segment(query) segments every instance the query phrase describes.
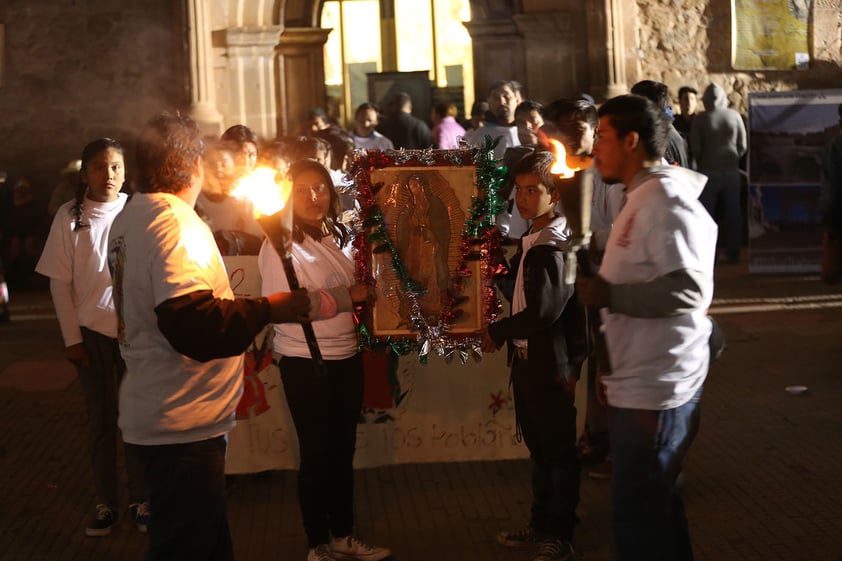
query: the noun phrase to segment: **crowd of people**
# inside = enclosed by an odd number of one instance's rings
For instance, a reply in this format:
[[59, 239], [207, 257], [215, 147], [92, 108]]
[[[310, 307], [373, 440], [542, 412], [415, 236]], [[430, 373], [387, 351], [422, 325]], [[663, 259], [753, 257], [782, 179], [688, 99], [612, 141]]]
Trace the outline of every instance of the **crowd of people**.
[[[266, 324], [274, 324], [272, 346], [300, 444], [299, 501], [310, 561], [382, 560], [391, 550], [364, 542], [354, 532], [353, 456], [365, 376], [352, 311], [373, 302], [373, 287], [356, 283], [351, 245], [354, 233], [341, 216], [356, 203], [347, 168], [354, 149], [448, 149], [495, 140], [494, 155], [509, 169], [508, 205], [497, 218], [497, 227], [517, 248], [498, 287], [511, 304], [511, 313], [483, 329], [482, 351], [491, 353], [507, 346], [517, 427], [533, 461], [533, 500], [529, 525], [496, 536], [503, 546], [535, 546], [533, 561], [572, 560], [582, 462], [603, 466], [602, 475], [612, 478], [613, 528], [618, 559], [688, 560], [694, 557], [677, 480], [698, 428], [703, 385], [712, 357], [712, 323], [706, 313], [711, 301], [718, 229], [712, 215], [719, 199], [726, 203], [727, 261], [739, 258], [731, 205], [739, 203], [738, 163], [747, 146], [742, 116], [728, 108], [723, 89], [712, 83], [702, 95], [706, 111], [695, 112], [696, 89], [680, 89], [681, 114], [673, 116], [667, 86], [649, 79], [597, 108], [588, 94], [541, 103], [524, 99], [521, 84], [507, 79], [495, 83], [462, 124], [452, 103], [437, 103], [431, 113], [432, 128], [413, 115], [410, 96], [397, 94], [383, 122], [376, 104], [358, 106], [351, 130], [343, 130], [319, 108], [305, 116], [300, 135], [263, 142], [251, 128], [236, 124], [219, 136], [203, 136], [194, 122], [181, 114], [163, 113], [152, 118], [138, 136], [133, 195], [127, 196], [124, 150], [118, 141], [104, 137], [87, 143], [54, 202], [54, 218], [35, 270], [48, 278], [68, 360], [77, 368], [88, 412], [88, 438], [96, 496], [94, 514], [84, 532], [89, 536], [107, 536], [121, 515], [117, 465], [118, 441], [125, 443], [128, 518], [150, 537], [146, 559], [233, 559], [225, 502], [224, 454], [243, 387], [243, 353]], [[233, 188], [262, 164], [291, 181], [293, 204], [290, 258], [302, 288], [291, 286], [279, 253], [265, 238], [248, 202], [232, 196]], [[590, 250], [579, 256], [579, 275], [571, 282], [572, 252], [579, 249], [570, 224], [582, 219], [561, 204], [560, 185], [551, 171], [550, 137], [564, 144], [569, 166], [583, 171], [593, 184]], [[261, 298], [235, 298], [221, 256], [257, 255], [262, 279]], [[577, 441], [575, 387], [587, 362], [588, 397], [585, 434]], [[325, 362], [314, 364], [301, 323], [313, 325]], [[15, 209], [26, 204], [25, 187], [15, 188]], [[0, 320], [9, 296], [0, 276]]]

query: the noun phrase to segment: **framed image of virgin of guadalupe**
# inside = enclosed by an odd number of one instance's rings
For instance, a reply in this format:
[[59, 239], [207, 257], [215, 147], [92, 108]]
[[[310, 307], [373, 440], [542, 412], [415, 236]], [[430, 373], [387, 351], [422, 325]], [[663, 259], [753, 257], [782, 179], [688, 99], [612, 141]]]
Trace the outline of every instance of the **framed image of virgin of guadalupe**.
[[492, 229], [498, 183], [488, 172], [496, 168], [482, 151], [471, 149], [456, 150], [392, 151], [358, 151], [352, 165], [363, 227], [355, 242], [358, 280], [375, 285], [377, 300], [364, 321], [371, 338], [405, 339], [444, 355], [480, 332], [496, 315], [499, 305], [492, 287], [495, 269], [492, 262], [500, 243]]

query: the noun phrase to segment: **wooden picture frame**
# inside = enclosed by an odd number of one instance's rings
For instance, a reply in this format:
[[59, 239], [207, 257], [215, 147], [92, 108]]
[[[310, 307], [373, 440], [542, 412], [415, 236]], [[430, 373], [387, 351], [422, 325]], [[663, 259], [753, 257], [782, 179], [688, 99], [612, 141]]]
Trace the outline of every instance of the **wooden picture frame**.
[[489, 242], [490, 222], [486, 209], [489, 192], [497, 193], [481, 178], [489, 176], [482, 166], [495, 167], [478, 149], [391, 151], [356, 151], [352, 166], [364, 228], [354, 245], [359, 280], [374, 284], [378, 298], [363, 320], [368, 333], [376, 340], [416, 342], [423, 349], [425, 341], [442, 350], [457, 348], [464, 341], [477, 339], [497, 311], [497, 299], [490, 305], [493, 277], [487, 258], [494, 243]]

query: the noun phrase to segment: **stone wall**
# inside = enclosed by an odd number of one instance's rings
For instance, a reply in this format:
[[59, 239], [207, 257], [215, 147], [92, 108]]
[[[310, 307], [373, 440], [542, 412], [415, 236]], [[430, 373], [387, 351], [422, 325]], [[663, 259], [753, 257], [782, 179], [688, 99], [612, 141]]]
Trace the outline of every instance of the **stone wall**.
[[674, 97], [679, 87], [686, 85], [695, 86], [700, 92], [712, 81], [719, 83], [728, 93], [731, 106], [744, 114], [747, 110], [748, 92], [835, 88], [842, 88], [842, 0], [814, 0], [813, 27], [810, 69], [801, 71], [775, 71], [739, 72], [731, 69], [731, 25], [730, 0], [636, 0], [637, 14], [636, 34], [629, 58], [633, 64], [628, 65], [628, 80], [630, 85], [641, 79], [655, 79], [667, 83]]
[[32, 179], [36, 197], [46, 198], [56, 182], [57, 174], [70, 159], [78, 158], [84, 145], [92, 139], [103, 136], [114, 137], [126, 145], [130, 174], [132, 169], [133, 140], [144, 121], [160, 110], [182, 108], [189, 104], [186, 40], [180, 3], [167, 0], [3, 0], [0, 4], [0, 24], [4, 25], [5, 39], [0, 51], [4, 59], [3, 75], [0, 79], [0, 168], [8, 171], [11, 178], [27, 176]]

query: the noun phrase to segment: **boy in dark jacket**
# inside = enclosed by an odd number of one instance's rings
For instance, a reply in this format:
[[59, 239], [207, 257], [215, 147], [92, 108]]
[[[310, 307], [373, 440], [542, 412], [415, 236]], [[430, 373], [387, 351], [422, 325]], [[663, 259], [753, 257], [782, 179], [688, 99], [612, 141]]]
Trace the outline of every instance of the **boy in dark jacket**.
[[512, 299], [511, 316], [489, 325], [483, 339], [483, 351], [492, 353], [508, 341], [512, 369], [511, 375], [518, 428], [533, 458], [533, 502], [530, 525], [523, 530], [501, 532], [497, 541], [508, 546], [539, 545], [538, 553], [532, 561], [553, 561], [573, 559], [574, 553], [570, 543], [577, 518], [576, 510], [579, 500], [579, 469], [576, 446], [576, 412], [574, 404], [575, 385], [587, 351], [585, 313], [574, 292], [574, 286], [564, 282], [564, 270], [570, 234], [566, 218], [555, 211], [560, 195], [556, 182], [549, 170], [554, 158], [549, 152], [536, 152], [523, 159], [514, 169], [517, 208], [523, 217], [532, 220], [532, 227], [522, 239], [522, 247], [514, 258], [510, 274], [515, 276], [515, 287]]

